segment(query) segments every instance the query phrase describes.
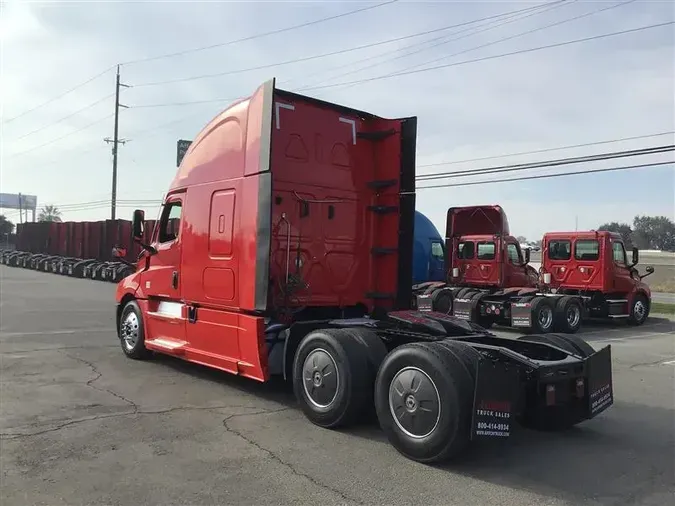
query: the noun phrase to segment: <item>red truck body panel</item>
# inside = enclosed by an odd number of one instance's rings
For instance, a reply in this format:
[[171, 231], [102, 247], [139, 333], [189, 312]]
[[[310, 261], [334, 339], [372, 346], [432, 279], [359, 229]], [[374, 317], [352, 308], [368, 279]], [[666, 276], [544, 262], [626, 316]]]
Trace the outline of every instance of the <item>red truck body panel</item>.
[[362, 308], [366, 311], [395, 309], [409, 305], [412, 274], [412, 229], [414, 217], [414, 162], [416, 118], [391, 120], [277, 89], [272, 80], [259, 87], [250, 98], [239, 101], [215, 117], [195, 138], [183, 159], [168, 192], [160, 220], [149, 241], [158, 252], [146, 258], [145, 267], [119, 284], [117, 301], [132, 296], [142, 300], [148, 348], [260, 380], [268, 379], [264, 323], [265, 317], [288, 317], [301, 308]]

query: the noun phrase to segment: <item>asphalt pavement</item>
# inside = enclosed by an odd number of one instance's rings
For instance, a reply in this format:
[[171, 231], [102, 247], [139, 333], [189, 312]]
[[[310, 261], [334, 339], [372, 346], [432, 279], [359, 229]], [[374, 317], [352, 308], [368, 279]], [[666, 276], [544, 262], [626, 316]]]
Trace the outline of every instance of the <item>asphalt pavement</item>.
[[447, 505], [665, 505], [675, 493], [673, 380], [675, 371], [674, 322], [654, 315], [639, 329], [620, 324], [586, 326], [584, 336], [595, 348], [612, 344], [616, 404], [597, 418], [564, 433], [550, 434], [520, 430], [509, 440], [477, 444], [460, 462], [437, 467], [419, 465], [399, 455], [386, 441], [374, 422], [341, 431], [324, 430], [311, 425], [296, 407], [291, 392], [281, 384], [261, 384], [169, 358], [155, 358], [146, 362], [128, 360], [121, 352], [114, 330], [114, 285], [0, 266], [0, 467], [2, 474], [0, 501], [3, 505], [138, 505], [209, 504], [272, 505], [298, 504]]

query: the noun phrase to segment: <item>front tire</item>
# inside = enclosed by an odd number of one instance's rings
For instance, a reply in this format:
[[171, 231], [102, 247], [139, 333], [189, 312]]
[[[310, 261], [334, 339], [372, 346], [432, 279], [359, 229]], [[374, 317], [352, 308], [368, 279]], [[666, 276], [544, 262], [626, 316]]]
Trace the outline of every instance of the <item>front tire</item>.
[[460, 454], [469, 443], [471, 412], [473, 397], [473, 381], [464, 360], [453, 349], [454, 344], [426, 343], [414, 343], [400, 346], [387, 355], [379, 370], [375, 387], [375, 405], [380, 426], [395, 449], [409, 459], [424, 463], [433, 463], [447, 460]]
[[648, 316], [649, 312], [649, 303], [646, 297], [642, 294], [637, 294], [634, 298], [631, 306], [628, 320], [630, 324], [638, 326], [643, 324], [646, 320]]
[[340, 329], [320, 329], [310, 333], [302, 339], [296, 351], [293, 367], [293, 387], [295, 395], [305, 416], [314, 424], [324, 428], [335, 428], [352, 424], [367, 407], [368, 400], [372, 392], [367, 356], [362, 346], [350, 333]]
[[130, 300], [124, 307], [120, 316], [119, 329], [119, 338], [122, 349], [126, 356], [133, 359], [140, 360], [148, 358], [152, 353], [145, 347], [145, 334], [142, 313], [136, 300]]

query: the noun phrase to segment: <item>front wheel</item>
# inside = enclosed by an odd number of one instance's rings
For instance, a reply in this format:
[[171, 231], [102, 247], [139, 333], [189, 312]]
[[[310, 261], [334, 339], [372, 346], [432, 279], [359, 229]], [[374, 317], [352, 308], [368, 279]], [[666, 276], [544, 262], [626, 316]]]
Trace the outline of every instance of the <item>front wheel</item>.
[[145, 346], [145, 337], [142, 313], [138, 304], [135, 300], [131, 300], [125, 305], [120, 317], [119, 332], [120, 343], [123, 351], [127, 357], [134, 359], [144, 359], [149, 357], [151, 353]]
[[630, 324], [637, 325], [642, 325], [646, 320], [649, 313], [649, 303], [646, 297], [642, 294], [637, 294], [633, 299], [630, 309], [629, 316], [628, 320]]

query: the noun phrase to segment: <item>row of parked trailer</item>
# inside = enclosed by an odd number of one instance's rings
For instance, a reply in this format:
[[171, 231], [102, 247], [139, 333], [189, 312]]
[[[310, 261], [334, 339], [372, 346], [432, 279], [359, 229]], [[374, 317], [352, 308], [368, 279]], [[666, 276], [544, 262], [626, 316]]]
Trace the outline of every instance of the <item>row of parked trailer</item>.
[[[17, 226], [16, 250], [0, 250], [0, 263], [7, 266], [25, 268], [68, 276], [116, 283], [136, 270], [134, 264], [142, 248], [133, 240], [131, 220], [103, 220], [85, 222], [28, 222]], [[154, 220], [147, 220], [145, 227], [149, 238], [155, 224]], [[122, 257], [112, 252], [116, 249], [123, 252]]]
[[1, 250], [0, 255], [0, 263], [7, 266], [26, 268], [68, 276], [116, 283], [135, 271], [134, 267], [120, 261], [101, 261], [94, 259], [85, 259], [13, 250]]

